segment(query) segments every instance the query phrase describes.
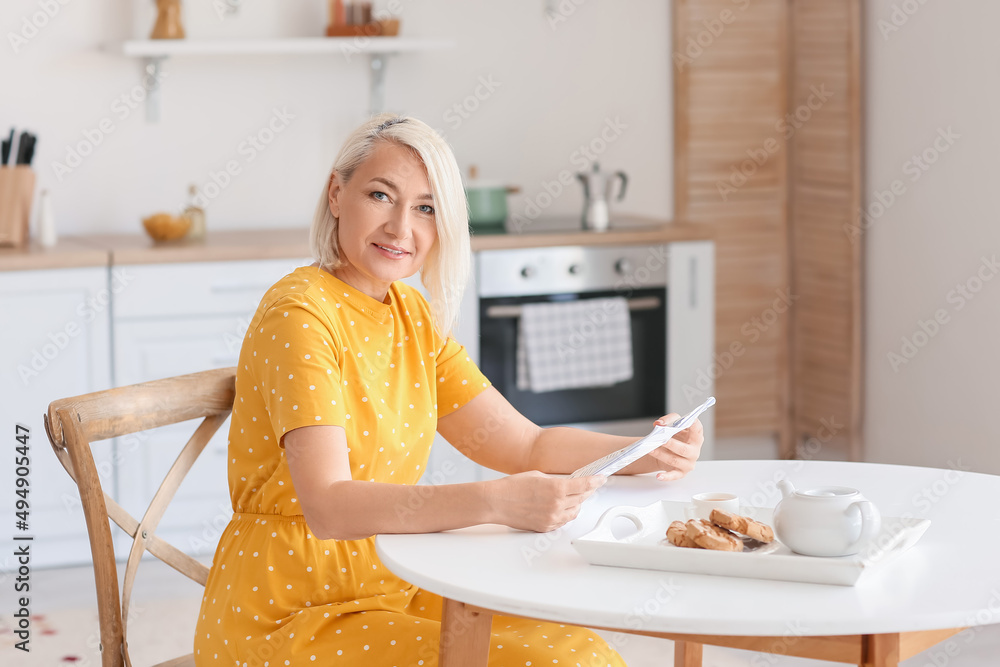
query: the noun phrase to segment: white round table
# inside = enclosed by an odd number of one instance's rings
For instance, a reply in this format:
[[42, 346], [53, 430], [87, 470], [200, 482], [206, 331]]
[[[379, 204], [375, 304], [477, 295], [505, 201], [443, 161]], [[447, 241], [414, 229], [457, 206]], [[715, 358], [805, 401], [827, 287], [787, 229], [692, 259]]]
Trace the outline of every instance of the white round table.
[[[680, 482], [663, 483], [650, 476], [614, 477], [586, 503], [578, 518], [558, 531], [544, 534], [521, 532], [493, 524], [436, 534], [378, 535], [376, 542], [380, 559], [398, 576], [447, 599], [446, 609], [458, 615], [498, 613], [709, 643], [765, 650], [781, 637], [846, 636], [841, 661], [888, 666], [967, 627], [1000, 623], [1000, 515], [991, 511], [1000, 495], [1000, 477], [962, 471], [860, 463], [805, 461], [705, 461]], [[571, 545], [571, 540], [591, 530], [604, 510], [617, 505], [644, 506], [659, 500], [687, 501], [695, 492], [718, 491], [737, 493], [745, 504], [772, 508], [781, 498], [774, 482], [786, 476], [798, 487], [837, 485], [856, 487], [875, 503], [884, 517], [907, 516], [930, 519], [932, 525], [913, 548], [867, 573], [852, 587], [676, 573], [589, 565]], [[795, 641], [780, 652], [837, 659], [833, 652], [813, 656], [808, 642]], [[449, 652], [475, 651], [474, 664], [484, 664], [466, 631]], [[685, 664], [697, 664], [701, 658], [688, 653]], [[447, 648], [442, 640], [442, 666]]]

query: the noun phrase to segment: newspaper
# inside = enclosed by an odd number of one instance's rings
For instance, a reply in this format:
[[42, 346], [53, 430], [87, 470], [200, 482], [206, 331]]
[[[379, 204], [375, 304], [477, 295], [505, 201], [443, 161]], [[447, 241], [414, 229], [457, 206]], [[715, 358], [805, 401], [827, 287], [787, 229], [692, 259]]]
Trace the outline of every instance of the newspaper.
[[609, 476], [634, 462], [670, 440], [672, 436], [692, 425], [700, 414], [716, 403], [715, 398], [710, 396], [706, 401], [687, 414], [679, 418], [671, 424], [666, 426], [656, 425], [648, 435], [637, 441], [625, 447], [595, 461], [577, 470], [571, 474], [571, 478], [594, 475], [602, 475]]

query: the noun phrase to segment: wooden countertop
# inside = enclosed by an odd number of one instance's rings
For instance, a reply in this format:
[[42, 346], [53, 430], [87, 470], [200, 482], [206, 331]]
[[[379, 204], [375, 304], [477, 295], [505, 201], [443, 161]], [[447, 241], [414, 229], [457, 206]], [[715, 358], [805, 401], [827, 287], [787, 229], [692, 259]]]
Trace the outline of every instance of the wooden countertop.
[[[24, 249], [0, 248], [0, 271], [136, 264], [300, 258], [309, 258], [308, 228], [210, 231], [202, 242], [185, 240], [157, 244], [144, 234], [102, 234], [62, 238], [55, 247], [46, 249], [34, 244]], [[583, 246], [649, 244], [689, 240], [711, 239], [711, 230], [708, 226], [674, 223], [623, 216], [607, 232], [589, 232], [581, 230], [576, 221], [565, 219], [539, 220], [521, 233], [493, 233], [473, 232], [472, 247], [473, 251], [575, 245]]]
[[87, 237], [87, 241], [105, 248], [110, 252], [113, 265], [188, 262], [306, 258], [310, 256], [308, 237], [308, 228], [285, 228], [279, 229], [245, 230], [224, 230], [207, 233], [203, 241], [182, 240], [164, 243], [154, 243], [146, 234], [117, 234], [95, 235]]
[[557, 219], [554, 225], [540, 220], [535, 228], [526, 228], [520, 233], [483, 233], [473, 230], [472, 247], [474, 251], [558, 246], [635, 245], [712, 239], [712, 230], [709, 226], [675, 222], [667, 222], [635, 217], [620, 217], [611, 229], [603, 232], [583, 231], [576, 220]]
[[109, 266], [109, 254], [107, 250], [96, 247], [75, 238], [65, 238], [60, 240], [56, 246], [46, 249], [33, 240], [27, 248], [0, 248], [0, 271], [31, 270]]

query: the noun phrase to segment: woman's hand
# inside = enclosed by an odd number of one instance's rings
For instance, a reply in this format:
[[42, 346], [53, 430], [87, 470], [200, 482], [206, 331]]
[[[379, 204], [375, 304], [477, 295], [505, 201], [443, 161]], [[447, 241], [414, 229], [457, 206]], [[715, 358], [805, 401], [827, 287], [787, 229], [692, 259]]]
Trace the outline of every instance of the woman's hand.
[[497, 522], [517, 529], [541, 532], [553, 531], [577, 517], [581, 505], [594, 491], [605, 483], [607, 477], [597, 476], [572, 478], [551, 476], [537, 471], [531, 471], [508, 476], [495, 481], [490, 501]]
[[[666, 443], [646, 456], [653, 460], [658, 471], [657, 479], [663, 481], [672, 481], [680, 479], [693, 469], [700, 455], [701, 447], [704, 441], [704, 431], [700, 420], [696, 420], [690, 427], [676, 434]], [[669, 425], [681, 416], [673, 413], [662, 417], [654, 422], [658, 425]]]

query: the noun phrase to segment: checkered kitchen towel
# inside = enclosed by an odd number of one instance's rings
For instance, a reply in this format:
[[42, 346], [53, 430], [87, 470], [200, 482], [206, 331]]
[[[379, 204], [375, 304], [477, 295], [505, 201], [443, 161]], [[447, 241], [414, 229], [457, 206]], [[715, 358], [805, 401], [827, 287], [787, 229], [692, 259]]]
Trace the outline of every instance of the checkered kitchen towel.
[[633, 364], [630, 317], [627, 300], [621, 297], [523, 304], [518, 334], [517, 355], [517, 387], [523, 391], [530, 390], [536, 393], [574, 388], [608, 386], [631, 379], [633, 375]]

